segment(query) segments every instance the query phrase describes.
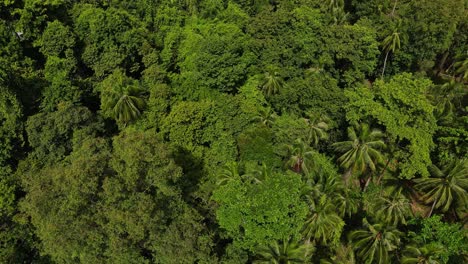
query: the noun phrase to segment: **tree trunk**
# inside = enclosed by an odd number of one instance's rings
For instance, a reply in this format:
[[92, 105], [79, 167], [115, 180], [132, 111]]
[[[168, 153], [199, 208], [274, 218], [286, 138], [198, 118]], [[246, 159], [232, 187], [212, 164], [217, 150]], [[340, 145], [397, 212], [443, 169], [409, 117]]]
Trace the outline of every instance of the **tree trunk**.
[[349, 180], [352, 174], [352, 170], [350, 169], [348, 169], [343, 175], [343, 181], [345, 182], [345, 186], [348, 187], [349, 185]]
[[439, 76], [442, 71], [443, 71], [443, 67], [449, 55], [449, 51], [447, 50], [444, 54], [439, 63], [437, 71], [436, 76]]
[[372, 175], [370, 175], [366, 181], [365, 185], [364, 186], [363, 191], [364, 193], [367, 188], [369, 184], [371, 179], [372, 179]]
[[427, 217], [431, 217], [432, 214], [435, 206], [438, 200], [436, 198], [435, 200]]
[[390, 161], [390, 159], [388, 159], [385, 166], [382, 170], [377, 181], [377, 184], [381, 184], [380, 183], [385, 171], [387, 168]]
[[395, 0], [395, 1], [392, 11], [391, 15], [393, 18], [395, 10], [398, 2], [398, 0]]
[[387, 51], [384, 61], [384, 63], [381, 77], [383, 80], [384, 76], [385, 70], [388, 57], [389, 53], [389, 51]]

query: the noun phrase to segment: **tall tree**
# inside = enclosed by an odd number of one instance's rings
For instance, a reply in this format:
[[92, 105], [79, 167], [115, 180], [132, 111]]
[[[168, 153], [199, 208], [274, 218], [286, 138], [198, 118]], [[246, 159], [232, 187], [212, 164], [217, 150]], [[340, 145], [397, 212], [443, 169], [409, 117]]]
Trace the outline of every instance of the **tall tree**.
[[144, 90], [140, 88], [139, 83], [135, 80], [128, 77], [121, 71], [116, 71], [101, 83], [101, 108], [103, 111], [104, 116], [113, 118], [121, 125], [125, 126], [136, 119], [141, 115], [146, 104], [144, 97]]
[[394, 146], [391, 159], [397, 161], [395, 168], [401, 178], [411, 179], [418, 175], [429, 176], [427, 168], [431, 163], [430, 153], [434, 145], [433, 138], [435, 131], [437, 127], [435, 118], [433, 114], [433, 107], [426, 95], [429, 88], [432, 84], [429, 79], [415, 77], [410, 74], [400, 74], [392, 77], [390, 81], [377, 80], [371, 88], [363, 86], [353, 89], [348, 89], [345, 93], [349, 100], [345, 108], [347, 111], [347, 118], [352, 122], [357, 122], [360, 120], [372, 120], [384, 127], [387, 138], [390, 146]]
[[403, 264], [440, 264], [442, 263], [439, 258], [439, 254], [443, 252], [442, 245], [432, 245], [428, 244], [421, 247], [414, 245], [409, 245], [405, 248], [401, 262]]
[[375, 200], [374, 201], [370, 201], [371, 205], [369, 208], [369, 214], [374, 215], [378, 220], [391, 225], [406, 224], [408, 219], [412, 216], [410, 201], [406, 197], [399, 193], [395, 195], [390, 195], [386, 194], [382, 195]]
[[259, 123], [267, 127], [271, 127], [277, 116], [273, 109], [269, 106], [267, 107], [262, 107], [258, 112], [260, 113], [256, 116], [251, 120]]
[[384, 76], [385, 70], [387, 62], [388, 56], [390, 52], [395, 53], [396, 50], [401, 48], [400, 33], [399, 33], [397, 28], [395, 28], [392, 33], [392, 34], [388, 36], [383, 40], [382, 45], [383, 49], [386, 53], [383, 67], [381, 77], [382, 79]]
[[283, 84], [284, 86], [283, 81], [278, 72], [274, 72], [274, 73], [267, 72], [266, 74], [265, 72], [265, 78], [264, 82], [262, 86], [262, 89], [266, 96], [270, 97], [271, 96], [278, 93], [282, 90]]
[[463, 159], [461, 160], [453, 160], [444, 165], [440, 168], [434, 165], [430, 166], [431, 177], [427, 178], [420, 178], [415, 180], [417, 189], [423, 194], [423, 200], [427, 203], [432, 203], [431, 209], [428, 216], [431, 216], [434, 209], [439, 207], [444, 212], [450, 209], [453, 203], [457, 203], [463, 206], [468, 205], [468, 197], [467, 193], [468, 185], [468, 159]]
[[[386, 146], [383, 140], [384, 135], [379, 129], [371, 129], [368, 124], [363, 123], [348, 127], [348, 141], [338, 142], [332, 145], [338, 153], [343, 153], [338, 159], [340, 166], [347, 170], [345, 177], [345, 182], [347, 182], [349, 177], [353, 172], [363, 176], [366, 173], [376, 171], [377, 165], [383, 162], [383, 155], [381, 152]], [[369, 176], [369, 181], [371, 176]]]
[[391, 258], [389, 253], [395, 250], [399, 244], [402, 233], [392, 226], [387, 226], [380, 224], [375, 224], [371, 225], [366, 219], [363, 219], [363, 225], [367, 228], [363, 230], [357, 230], [350, 233], [349, 237], [353, 243], [353, 248], [357, 251], [357, 255], [367, 264], [374, 263], [389, 263]]
[[316, 202], [308, 205], [310, 210], [308, 215], [305, 221], [302, 232], [304, 238], [308, 241], [312, 241], [316, 243], [320, 243], [324, 245], [336, 244], [339, 240], [342, 231], [345, 224], [344, 222], [336, 212], [336, 208], [332, 201], [325, 195], [320, 198], [317, 204]]
[[309, 130], [308, 141], [316, 148], [320, 140], [323, 140], [328, 138], [327, 130], [328, 131], [329, 130], [331, 121], [327, 116], [318, 114], [316, 113], [308, 113], [307, 116], [309, 117], [305, 119], [305, 120], [309, 127]]
[[276, 241], [267, 246], [263, 246], [259, 247], [256, 251], [256, 255], [255, 259], [253, 263], [258, 264], [283, 264], [304, 263], [307, 258], [311, 256], [314, 249], [312, 245], [308, 244], [302, 244], [295, 242], [292, 238], [280, 240], [280, 242]]
[[297, 173], [303, 172], [307, 174], [309, 171], [309, 167], [312, 161], [310, 157], [311, 157], [313, 151], [311, 147], [301, 139], [296, 139], [293, 145], [288, 145], [287, 147], [289, 151], [289, 158], [286, 164], [294, 171]]

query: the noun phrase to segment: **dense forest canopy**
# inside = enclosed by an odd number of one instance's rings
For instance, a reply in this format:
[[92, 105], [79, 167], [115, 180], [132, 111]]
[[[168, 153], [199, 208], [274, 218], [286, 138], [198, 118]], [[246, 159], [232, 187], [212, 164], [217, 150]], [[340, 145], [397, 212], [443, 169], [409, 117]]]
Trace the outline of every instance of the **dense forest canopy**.
[[468, 263], [468, 0], [239, 0], [0, 0], [0, 263], [234, 263], [331, 263], [336, 264], [371, 263]]

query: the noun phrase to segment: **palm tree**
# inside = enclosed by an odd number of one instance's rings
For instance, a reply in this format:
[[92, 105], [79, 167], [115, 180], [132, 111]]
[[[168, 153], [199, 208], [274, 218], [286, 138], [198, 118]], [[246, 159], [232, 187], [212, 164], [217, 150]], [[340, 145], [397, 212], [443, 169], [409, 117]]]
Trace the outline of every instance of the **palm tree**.
[[466, 206], [468, 197], [467, 195], [468, 183], [468, 159], [464, 159], [462, 160], [455, 160], [443, 165], [441, 169], [434, 165], [430, 166], [431, 177], [427, 178], [420, 178], [415, 180], [416, 184], [416, 187], [423, 195], [422, 199], [427, 203], [432, 203], [432, 206], [428, 216], [431, 217], [434, 208], [441, 208], [443, 212], [447, 211], [451, 206], [454, 201], [458, 202]]
[[345, 23], [349, 13], [345, 12], [344, 7], [344, 0], [327, 0], [326, 5], [328, 11], [333, 18], [334, 24], [336, 25], [340, 25]]
[[317, 146], [320, 140], [329, 138], [328, 137], [327, 131], [329, 128], [330, 120], [327, 116], [319, 114], [308, 112], [310, 113], [307, 113], [308, 118], [306, 119], [305, 120], [308, 125], [309, 129], [308, 134], [308, 141], [315, 147]]
[[399, 237], [403, 234], [393, 226], [389, 226], [387, 227], [381, 224], [376, 224], [372, 225], [364, 218], [363, 223], [366, 228], [365, 230], [358, 230], [351, 232], [349, 236], [358, 255], [364, 262], [369, 264], [374, 262], [379, 263], [389, 263], [390, 258], [388, 253], [396, 249], [400, 242]]
[[256, 257], [254, 263], [288, 264], [297, 263], [304, 263], [306, 259], [310, 256], [313, 251], [313, 245], [301, 244], [294, 242], [290, 237], [289, 239], [285, 239], [280, 242], [276, 241], [271, 244], [267, 246], [262, 246], [258, 249]]
[[305, 172], [303, 173], [309, 173], [309, 168], [308, 166], [311, 161], [311, 156], [313, 152], [312, 148], [308, 145], [301, 139], [296, 139], [293, 145], [287, 146], [289, 151], [290, 157], [286, 164], [294, 171], [297, 173]]
[[238, 170], [238, 166], [237, 162], [230, 162], [225, 165], [222, 171], [218, 177], [218, 179], [216, 183], [218, 185], [223, 185], [229, 182], [230, 181], [237, 179], [240, 179], [239, 171]]
[[383, 68], [381, 76], [383, 80], [388, 56], [390, 52], [395, 53], [395, 51], [401, 47], [400, 36], [400, 32], [399, 34], [398, 29], [396, 26], [393, 31], [391, 35], [387, 36], [383, 41], [382, 43], [383, 51], [387, 52], [386, 53], [386, 56], [385, 56]]
[[314, 202], [309, 204], [310, 212], [303, 227], [302, 233], [304, 238], [308, 241], [321, 242], [324, 244], [336, 243], [338, 241], [345, 223], [336, 213], [336, 209], [332, 201], [328, 199], [326, 195], [322, 195], [317, 204]]
[[346, 12], [345, 13], [344, 6], [338, 6], [340, 7], [335, 7], [333, 8], [331, 13], [333, 18], [333, 24], [336, 25], [341, 25], [346, 24], [349, 14], [350, 13]]
[[378, 198], [370, 207], [371, 209], [369, 210], [371, 214], [375, 214], [375, 217], [384, 223], [393, 225], [402, 224], [406, 224], [406, 219], [408, 219], [412, 214], [410, 201], [404, 196], [399, 193], [396, 195], [385, 195]]
[[395, 12], [398, 1], [399, 0], [395, 0], [394, 3], [391, 14], [392, 18], [393, 17]]
[[333, 257], [327, 260], [322, 259], [319, 264], [355, 264], [357, 263], [354, 252], [351, 246], [350, 245], [346, 245], [340, 244], [336, 249], [334, 253]]
[[144, 91], [139, 87], [137, 82], [127, 77], [121, 71], [117, 71], [102, 83], [101, 98], [101, 107], [105, 116], [113, 118], [120, 124], [126, 125], [140, 116], [145, 106]]
[[277, 116], [273, 109], [269, 106], [263, 108], [263, 107], [259, 109], [259, 115], [253, 118], [252, 121], [257, 122], [267, 127], [271, 127], [273, 124]]
[[333, 197], [333, 203], [335, 204], [337, 212], [339, 213], [340, 217], [344, 217], [346, 216], [350, 217], [357, 212], [360, 206], [361, 196], [356, 192], [348, 188], [347, 187], [344, 191], [335, 193]]
[[265, 74], [265, 81], [262, 87], [263, 90], [266, 96], [271, 96], [275, 94], [279, 93], [283, 86], [283, 81], [277, 72], [276, 72], [272, 74], [268, 72], [266, 73]]
[[464, 80], [468, 80], [468, 53], [466, 53], [460, 56], [457, 56], [457, 60], [454, 64], [454, 73], [456, 77], [457, 75], [460, 82], [461, 82]]
[[[386, 146], [382, 139], [384, 135], [380, 130], [375, 129], [371, 130], [368, 125], [363, 123], [354, 127], [348, 127], [348, 141], [338, 142], [332, 145], [336, 151], [343, 154], [338, 159], [339, 165], [348, 171], [345, 174], [345, 180], [346, 184], [350, 175], [354, 173], [364, 174], [369, 171], [374, 172], [376, 169], [377, 165], [383, 161], [383, 156], [380, 150], [385, 148]], [[369, 176], [366, 186], [371, 178]]]
[[402, 259], [401, 264], [438, 264], [443, 263], [437, 258], [444, 250], [441, 245], [433, 244], [429, 244], [422, 247], [419, 247], [415, 245], [410, 245], [405, 248]]
[[456, 82], [453, 77], [451, 80], [441, 85], [434, 86], [430, 89], [428, 97], [436, 107], [434, 113], [440, 123], [445, 124], [451, 123], [456, 108], [462, 108], [463, 103], [462, 102], [464, 97], [468, 90], [462, 83]]

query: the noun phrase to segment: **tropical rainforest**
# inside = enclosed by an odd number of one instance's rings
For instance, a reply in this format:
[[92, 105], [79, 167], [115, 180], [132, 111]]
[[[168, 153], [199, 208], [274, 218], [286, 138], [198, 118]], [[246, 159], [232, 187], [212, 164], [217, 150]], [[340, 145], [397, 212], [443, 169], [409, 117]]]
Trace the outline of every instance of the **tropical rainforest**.
[[171, 264], [187, 263], [211, 264], [272, 263], [369, 264], [403, 263], [410, 264], [468, 263], [468, 0], [55, 0], [0, 0], [0, 263]]

